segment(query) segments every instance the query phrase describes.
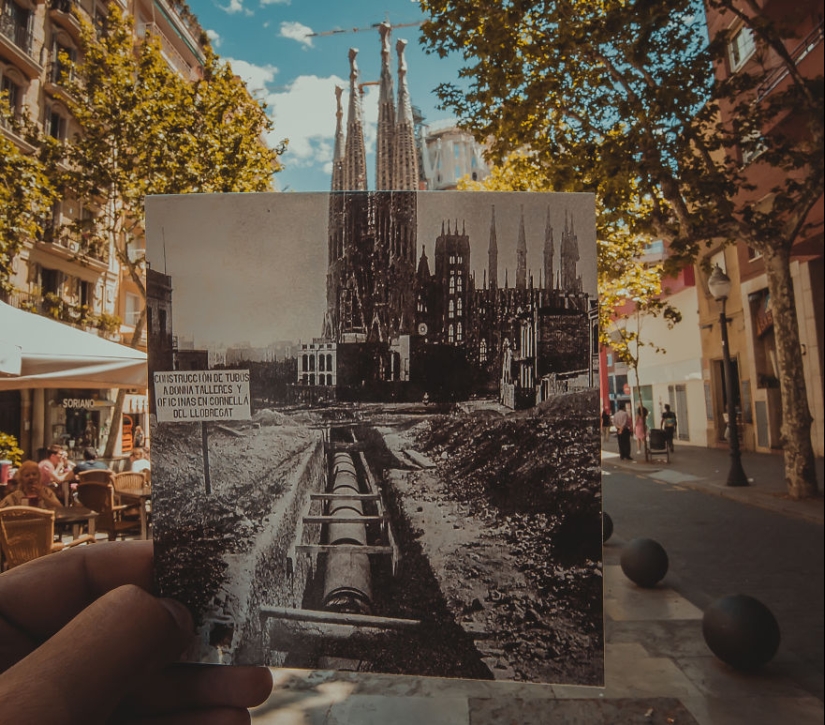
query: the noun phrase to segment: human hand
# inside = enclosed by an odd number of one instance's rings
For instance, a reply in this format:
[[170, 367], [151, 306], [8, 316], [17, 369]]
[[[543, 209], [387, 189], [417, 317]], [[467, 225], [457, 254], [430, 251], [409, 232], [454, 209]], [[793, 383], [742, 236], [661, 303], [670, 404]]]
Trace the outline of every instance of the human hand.
[[0, 708], [7, 723], [64, 723], [141, 722], [210, 725], [218, 723], [249, 723], [248, 708], [261, 703], [269, 696], [273, 682], [267, 668], [173, 664], [192, 640], [194, 625], [190, 614], [180, 602], [151, 596], [153, 559], [152, 542], [135, 541], [92, 544], [41, 558], [0, 574]]

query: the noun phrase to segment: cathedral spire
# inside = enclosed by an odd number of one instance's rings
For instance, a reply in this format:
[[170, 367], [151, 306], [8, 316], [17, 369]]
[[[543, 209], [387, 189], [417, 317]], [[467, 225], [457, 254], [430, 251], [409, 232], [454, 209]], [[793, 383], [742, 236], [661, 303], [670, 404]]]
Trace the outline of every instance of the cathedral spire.
[[545, 228], [544, 259], [544, 284], [549, 289], [553, 289], [554, 271], [554, 264], [555, 248], [553, 234], [553, 230], [550, 219], [550, 208], [548, 204]]
[[343, 88], [335, 86], [336, 106], [336, 125], [334, 146], [331, 191], [340, 191], [344, 190], [344, 153], [345, 143], [342, 118], [343, 120], [342, 100]]
[[407, 82], [407, 68], [404, 51], [408, 41], [398, 40], [396, 44], [398, 59], [398, 98], [397, 117], [394, 144], [394, 167], [393, 190], [417, 191], [419, 174], [418, 165], [418, 157], [416, 149], [414, 121]]
[[493, 204], [490, 231], [490, 237], [488, 251], [489, 289], [496, 289], [498, 286], [497, 274], [498, 260], [498, 255], [496, 231], [495, 208]]
[[376, 167], [376, 190], [389, 190], [393, 188], [393, 181], [392, 177], [394, 157], [393, 153], [396, 121], [395, 116], [393, 81], [390, 66], [391, 49], [390, 45], [391, 25], [385, 21], [379, 25], [381, 41], [381, 65], [377, 136]]
[[524, 210], [522, 204], [521, 209], [520, 222], [516, 253], [516, 289], [527, 289], [527, 252], [526, 237], [524, 219]]
[[346, 190], [355, 191], [362, 191], [367, 189], [367, 182], [363, 125], [362, 118], [361, 91], [358, 84], [358, 69], [356, 61], [358, 49], [352, 48], [349, 50], [350, 72], [350, 91], [347, 125], [344, 184]]

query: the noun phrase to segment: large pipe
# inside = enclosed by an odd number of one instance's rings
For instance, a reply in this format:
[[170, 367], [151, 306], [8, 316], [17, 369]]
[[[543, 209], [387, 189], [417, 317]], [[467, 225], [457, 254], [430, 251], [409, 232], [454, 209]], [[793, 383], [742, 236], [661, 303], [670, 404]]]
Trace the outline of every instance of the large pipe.
[[[329, 611], [363, 614], [370, 614], [372, 610], [371, 602], [372, 598], [370, 562], [367, 552], [350, 551], [337, 551], [333, 550], [327, 554], [324, 578], [323, 607]], [[349, 453], [336, 453], [333, 460], [329, 492], [337, 494], [357, 494], [361, 493], [354, 461]], [[363, 546], [367, 544], [366, 526], [362, 523], [340, 523], [330, 522], [327, 527], [327, 544], [351, 544]], [[329, 516], [351, 517], [364, 515], [362, 502], [356, 499], [344, 499], [330, 499], [327, 510]]]

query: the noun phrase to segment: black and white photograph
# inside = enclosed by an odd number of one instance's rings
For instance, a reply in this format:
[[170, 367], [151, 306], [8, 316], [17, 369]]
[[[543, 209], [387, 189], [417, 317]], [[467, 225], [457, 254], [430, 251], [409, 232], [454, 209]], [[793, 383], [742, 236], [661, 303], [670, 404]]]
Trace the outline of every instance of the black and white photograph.
[[335, 191], [328, 193], [295, 193], [159, 196], [147, 198], [147, 288], [154, 538], [160, 594], [180, 599], [196, 614], [199, 638], [187, 656], [196, 661], [475, 679], [602, 686], [604, 679], [602, 543], [595, 223], [594, 196], [586, 194], [491, 192]]

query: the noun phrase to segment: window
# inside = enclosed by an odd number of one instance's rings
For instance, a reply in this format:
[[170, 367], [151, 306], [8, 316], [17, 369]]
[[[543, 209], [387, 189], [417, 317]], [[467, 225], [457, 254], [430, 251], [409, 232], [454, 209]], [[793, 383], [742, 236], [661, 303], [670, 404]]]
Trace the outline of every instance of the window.
[[463, 340], [463, 327], [461, 322], [460, 321], [457, 323], [456, 332], [456, 338], [459, 343]]
[[59, 288], [62, 281], [61, 278], [61, 273], [54, 269], [42, 268], [41, 271], [41, 290], [43, 295], [51, 293], [49, 294], [59, 295]]
[[745, 166], [749, 164], [761, 155], [765, 149], [765, 144], [759, 131], [754, 131], [744, 136], [740, 148], [742, 160], [742, 165]]
[[456, 287], [456, 283], [455, 276], [451, 273], [449, 280], [449, 293], [454, 295]]
[[484, 363], [487, 361], [487, 345], [486, 340], [481, 340], [479, 347], [479, 362]]
[[453, 300], [451, 300], [453, 299], [449, 300], [448, 309], [448, 316], [450, 319], [454, 318], [455, 314], [455, 304]]
[[460, 271], [457, 277], [456, 287], [458, 292], [462, 292], [463, 290], [463, 279], [460, 273]]
[[755, 51], [755, 46], [752, 31], [748, 26], [742, 26], [733, 33], [728, 47], [730, 59], [731, 72], [735, 72], [742, 67]]
[[456, 316], [458, 317], [462, 317], [463, 311], [463, 302], [462, 298], [458, 298], [456, 301]]
[[47, 115], [47, 125], [48, 135], [56, 139], [61, 141], [65, 140], [67, 123], [66, 118], [58, 111], [53, 108]]
[[452, 344], [455, 340], [455, 331], [454, 327], [451, 323], [448, 328], [448, 342]]
[[[141, 299], [139, 295], [126, 292], [124, 302], [125, 324], [135, 327], [140, 316], [141, 306]], [[165, 332], [165, 325], [161, 324], [161, 332]]]
[[10, 72], [0, 68], [0, 90], [6, 97], [8, 104], [14, 118], [19, 114], [23, 99], [23, 85], [17, 77], [17, 73], [10, 68]]
[[92, 311], [94, 300], [94, 285], [90, 282], [79, 280], [78, 299], [80, 305], [87, 308], [90, 311]]
[[52, 57], [50, 71], [50, 80], [52, 83], [59, 84], [71, 77], [71, 64], [75, 62], [77, 55], [76, 51], [63, 36], [54, 41], [52, 48]]
[[32, 39], [32, 34], [29, 27], [31, 14], [29, 10], [22, 7], [10, 0], [6, 0], [2, 9], [2, 19], [0, 19], [0, 32], [16, 45], [27, 53], [31, 53]]

